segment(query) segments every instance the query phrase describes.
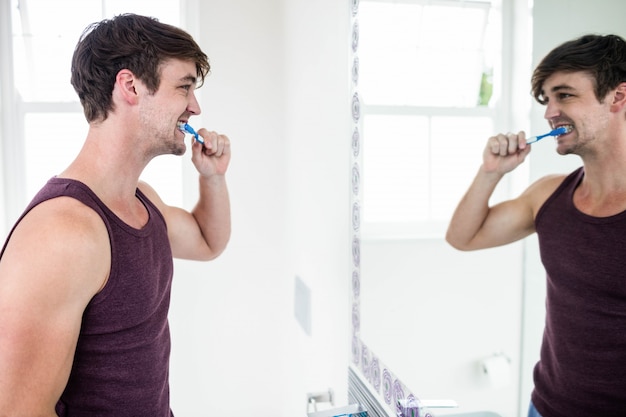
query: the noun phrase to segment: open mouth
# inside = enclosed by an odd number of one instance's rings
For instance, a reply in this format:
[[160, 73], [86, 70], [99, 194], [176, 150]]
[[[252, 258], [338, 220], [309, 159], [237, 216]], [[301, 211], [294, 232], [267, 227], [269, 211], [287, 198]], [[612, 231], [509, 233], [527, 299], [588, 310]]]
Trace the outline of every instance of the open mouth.
[[573, 131], [574, 129], [573, 125], [561, 125], [556, 128], [563, 131], [556, 136], [558, 137], [567, 134]]
[[202, 137], [187, 123], [183, 121], [178, 121], [177, 126], [178, 129], [184, 133], [189, 134], [190, 134], [194, 137], [196, 141], [204, 145], [204, 141]]

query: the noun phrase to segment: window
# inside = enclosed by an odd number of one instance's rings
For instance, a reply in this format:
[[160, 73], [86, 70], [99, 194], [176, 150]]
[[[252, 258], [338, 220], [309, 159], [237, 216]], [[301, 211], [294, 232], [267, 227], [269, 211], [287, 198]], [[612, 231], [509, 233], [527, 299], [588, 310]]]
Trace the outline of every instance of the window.
[[[502, 40], [503, 36], [502, 13], [499, 0], [361, 0], [359, 7], [359, 81], [363, 127], [363, 237], [442, 237], [453, 211], [476, 171], [487, 139], [506, 124], [506, 107], [501, 99], [506, 80], [503, 70]], [[498, 188], [495, 198], [509, 191]]]
[[[0, 29], [1, 44], [11, 46], [2, 50], [2, 62], [13, 63], [2, 67], [2, 88], [2, 111], [11, 114], [3, 116], [4, 127], [2, 133], [4, 192], [6, 225], [11, 225], [27, 203], [49, 178], [65, 168], [76, 155], [82, 145], [88, 129], [78, 98], [70, 83], [71, 57], [77, 41], [88, 24], [122, 13], [131, 12], [152, 16], [164, 22], [179, 26], [180, 20], [180, 0], [0, 0], [3, 14], [10, 8], [10, 30]], [[157, 188], [165, 201], [174, 204], [182, 203], [182, 171], [181, 158], [160, 157], [153, 160], [144, 173], [144, 178]], [[66, 18], [50, 18], [60, 14]]]

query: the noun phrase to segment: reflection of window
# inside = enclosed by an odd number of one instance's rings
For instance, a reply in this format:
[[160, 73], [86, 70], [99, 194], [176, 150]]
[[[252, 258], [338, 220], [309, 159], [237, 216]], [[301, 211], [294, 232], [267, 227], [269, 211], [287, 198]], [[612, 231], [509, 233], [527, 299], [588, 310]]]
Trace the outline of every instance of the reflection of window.
[[[131, 12], [153, 16], [167, 23], [179, 25], [180, 3], [175, 0], [11, 0], [12, 52], [11, 56], [4, 50], [1, 57], [4, 62], [13, 62], [12, 74], [1, 73], [2, 85], [9, 83], [15, 87], [15, 95], [2, 91], [6, 110], [11, 112], [14, 125], [10, 131], [5, 130], [3, 149], [15, 158], [9, 167], [4, 163], [4, 176], [8, 184], [13, 184], [14, 190], [8, 192], [12, 197], [5, 200], [12, 207], [9, 211], [14, 217], [47, 179], [66, 167], [76, 155], [83, 143], [88, 127], [76, 94], [70, 83], [70, 67], [73, 50], [83, 30], [90, 23], [122, 13]], [[151, 182], [161, 191], [165, 200], [178, 205], [182, 199], [180, 183], [182, 179], [181, 159], [162, 157], [154, 159], [146, 172], [146, 179]], [[0, 36], [8, 38], [11, 34], [0, 29]], [[66, 16], [62, 19], [51, 19], [60, 12]]]
[[364, 205], [363, 210], [364, 234], [377, 233], [377, 226], [386, 233], [401, 234], [441, 236], [452, 212], [476, 171], [486, 139], [501, 127], [496, 122], [496, 116], [502, 117], [502, 29], [499, 2], [488, 0], [361, 0], [359, 12], [359, 84], [362, 101], [363, 125]]

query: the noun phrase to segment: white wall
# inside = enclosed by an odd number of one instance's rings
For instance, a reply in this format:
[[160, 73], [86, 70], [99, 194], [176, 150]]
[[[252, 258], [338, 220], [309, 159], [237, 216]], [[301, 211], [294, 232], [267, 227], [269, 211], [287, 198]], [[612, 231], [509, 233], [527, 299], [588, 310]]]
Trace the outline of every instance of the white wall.
[[[197, 40], [209, 58], [213, 70], [201, 89], [202, 125], [229, 135], [232, 145], [232, 160], [227, 176], [231, 198], [233, 230], [229, 246], [222, 256], [211, 263], [177, 262], [171, 311], [172, 351], [172, 406], [175, 414], [183, 416], [248, 415], [281, 416], [285, 385], [282, 378], [282, 352], [290, 317], [290, 284], [285, 263], [286, 169], [285, 131], [282, 116], [284, 106], [283, 63], [281, 2], [277, 0], [256, 1], [252, 0], [199, 1]], [[190, 170], [185, 176], [190, 207], [195, 199], [197, 175]]]
[[351, 282], [350, 256], [349, 161], [351, 138], [349, 82], [350, 66], [348, 55], [350, 42], [349, 25], [349, 0], [284, 0], [285, 36], [285, 86], [286, 107], [282, 119], [286, 126], [288, 201], [286, 262], [289, 268], [289, 280], [293, 281], [293, 275], [297, 273], [311, 290], [312, 302], [312, 326], [310, 338], [292, 324], [287, 342], [288, 371], [286, 375], [290, 390], [287, 400], [292, 410], [284, 416], [297, 416], [301, 409], [303, 392], [323, 390], [330, 386], [335, 390], [339, 406], [347, 403], [347, 373], [350, 349], [350, 320], [349, 293]]
[[[335, 389], [339, 404], [347, 404], [349, 270], [348, 203], [349, 122], [347, 49], [348, 45], [348, 1], [262, 0], [211, 0], [199, 2], [199, 42], [211, 60], [212, 72], [201, 92], [203, 125], [230, 135], [234, 156], [227, 176], [231, 193], [233, 220], [233, 237], [224, 255], [208, 264], [177, 261], [171, 315], [173, 345], [172, 362], [172, 405], [175, 413], [182, 416], [245, 415], [297, 417], [306, 415], [306, 392]], [[311, 295], [311, 336], [307, 335], [294, 319], [294, 282], [296, 274], [307, 284]], [[196, 175], [187, 171], [188, 204], [194, 203]]]

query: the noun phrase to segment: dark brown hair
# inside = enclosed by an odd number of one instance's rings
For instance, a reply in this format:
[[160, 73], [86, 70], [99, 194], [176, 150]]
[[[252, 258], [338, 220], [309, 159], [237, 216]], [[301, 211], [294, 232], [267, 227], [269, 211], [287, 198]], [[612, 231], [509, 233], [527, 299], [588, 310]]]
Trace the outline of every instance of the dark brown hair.
[[123, 14], [90, 25], [85, 29], [74, 51], [71, 70], [71, 82], [81, 101], [86, 119], [90, 122], [107, 118], [109, 111], [113, 110], [112, 93], [118, 71], [128, 69], [144, 82], [151, 92], [156, 92], [160, 83], [160, 66], [166, 59], [180, 59], [195, 62], [199, 88], [210, 70], [207, 56], [188, 33], [177, 27], [159, 22], [157, 19], [133, 14]]
[[616, 35], [599, 35], [589, 34], [564, 43], [552, 50], [540, 63], [533, 72], [531, 84], [532, 94], [539, 103], [545, 104], [543, 86], [546, 79], [556, 72], [576, 72], [581, 71], [591, 75], [595, 82], [594, 91], [597, 98], [600, 102], [610, 90], [617, 87], [621, 83], [626, 81], [626, 43], [623, 38]]

